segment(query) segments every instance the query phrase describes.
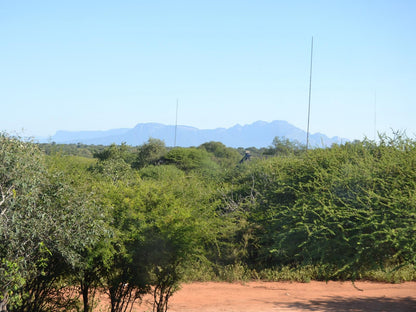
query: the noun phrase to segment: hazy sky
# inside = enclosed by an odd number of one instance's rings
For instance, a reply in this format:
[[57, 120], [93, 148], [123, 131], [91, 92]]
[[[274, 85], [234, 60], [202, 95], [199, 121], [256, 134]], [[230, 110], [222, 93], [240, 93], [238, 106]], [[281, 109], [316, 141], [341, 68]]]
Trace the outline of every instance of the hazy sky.
[[311, 37], [314, 36], [314, 49], [310, 130], [332, 136], [339, 136], [351, 139], [374, 138], [374, 131], [406, 130], [410, 137], [416, 136], [416, 0], [367, 1], [301, 1], [255, 0], [125, 1], [23, 1], [0, 0], [0, 130], [43, 136], [53, 135], [57, 130], [102, 130], [116, 128], [132, 128], [138, 123], [153, 122], [175, 125], [176, 100], [179, 100], [178, 123], [203, 129], [249, 124], [258, 120], [285, 120], [306, 131], [307, 117]]

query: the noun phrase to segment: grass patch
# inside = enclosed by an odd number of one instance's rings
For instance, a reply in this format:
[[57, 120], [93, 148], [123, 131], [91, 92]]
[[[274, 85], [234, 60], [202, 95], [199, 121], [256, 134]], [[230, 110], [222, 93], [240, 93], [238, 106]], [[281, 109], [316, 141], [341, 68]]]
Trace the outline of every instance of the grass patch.
[[[319, 281], [332, 280], [348, 280], [348, 278], [344, 278], [340, 276], [336, 278], [331, 277], [337, 269], [335, 267], [306, 265], [294, 268], [287, 266], [263, 269], [258, 271], [250, 268], [246, 265], [242, 263], [231, 264], [224, 266], [217, 266], [207, 263], [198, 263], [187, 269], [185, 281], [187, 282], [198, 281], [202, 282], [213, 281], [238, 282], [244, 282], [252, 280], [273, 281], [273, 282], [282, 281], [287, 281], [307, 283], [313, 280]], [[357, 274], [359, 280], [363, 280], [379, 282], [394, 283], [399, 283], [407, 281], [416, 281], [416, 267], [412, 265], [408, 265], [400, 267], [387, 267], [383, 269], [369, 270]]]
[[361, 274], [361, 279], [366, 280], [378, 282], [399, 283], [409, 281], [416, 281], [416, 267], [411, 264], [399, 267], [387, 267], [383, 269], [378, 269], [365, 272]]

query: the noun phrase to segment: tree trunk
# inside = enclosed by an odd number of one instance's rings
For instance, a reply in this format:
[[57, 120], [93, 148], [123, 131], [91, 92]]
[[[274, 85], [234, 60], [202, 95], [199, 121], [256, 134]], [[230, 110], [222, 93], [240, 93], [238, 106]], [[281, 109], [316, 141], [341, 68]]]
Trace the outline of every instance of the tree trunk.
[[81, 283], [81, 289], [83, 300], [84, 312], [90, 312], [89, 297], [89, 284], [87, 283]]
[[4, 294], [3, 295], [3, 300], [0, 300], [0, 312], [7, 312], [8, 310], [7, 311], [8, 298], [8, 294], [6, 293]]

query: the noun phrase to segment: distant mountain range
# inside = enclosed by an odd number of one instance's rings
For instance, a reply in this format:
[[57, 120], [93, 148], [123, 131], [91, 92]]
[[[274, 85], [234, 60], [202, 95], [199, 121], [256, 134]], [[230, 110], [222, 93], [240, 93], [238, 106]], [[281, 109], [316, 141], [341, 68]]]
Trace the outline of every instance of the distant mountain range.
[[[222, 128], [203, 130], [197, 128], [186, 126], [177, 126], [176, 135], [176, 146], [186, 147], [193, 146], [198, 146], [204, 143], [212, 141], [218, 141], [229, 147], [255, 147], [260, 148], [272, 145], [273, 139], [277, 137], [293, 140], [306, 144], [306, 132], [292, 125], [285, 121], [277, 121], [268, 122], [258, 121], [251, 124], [242, 126], [238, 124], [230, 128]], [[115, 129], [104, 131], [58, 131], [46, 141], [63, 144], [78, 143], [97, 145], [109, 145], [113, 143], [120, 144], [124, 142], [129, 145], [136, 146], [145, 143], [149, 138], [153, 138], [163, 140], [167, 146], [173, 146], [175, 139], [175, 126], [156, 123], [139, 123], [133, 128], [127, 128]], [[330, 138], [323, 134], [319, 133], [309, 135], [310, 146], [315, 147], [331, 146], [334, 143], [341, 143], [349, 140], [336, 137]]]

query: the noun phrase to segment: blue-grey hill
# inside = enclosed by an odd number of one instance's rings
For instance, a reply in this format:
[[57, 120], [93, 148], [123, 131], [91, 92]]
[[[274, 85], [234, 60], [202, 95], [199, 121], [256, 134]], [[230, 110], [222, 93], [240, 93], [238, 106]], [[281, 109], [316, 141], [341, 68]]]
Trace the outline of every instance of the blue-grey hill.
[[[197, 146], [210, 141], [218, 141], [230, 147], [256, 147], [258, 148], [270, 146], [276, 136], [277, 137], [288, 139], [292, 141], [296, 140], [304, 144], [306, 143], [306, 132], [303, 130], [292, 125], [285, 121], [276, 120], [271, 122], [258, 121], [247, 125], [242, 126], [238, 124], [230, 128], [200, 129], [193, 127], [178, 125], [176, 137], [176, 145], [182, 147]], [[50, 138], [49, 141], [63, 144], [78, 143], [100, 145], [120, 144], [124, 142], [129, 145], [135, 146], [143, 144], [150, 138], [156, 138], [164, 141], [167, 146], [173, 146], [175, 135], [175, 125], [165, 125], [158, 123], [139, 123], [133, 128], [114, 129], [103, 131], [57, 131], [55, 135]], [[337, 137], [330, 138], [323, 134], [319, 133], [310, 134], [310, 145], [313, 147], [320, 147], [329, 146], [335, 143], [339, 144], [348, 140]]]

